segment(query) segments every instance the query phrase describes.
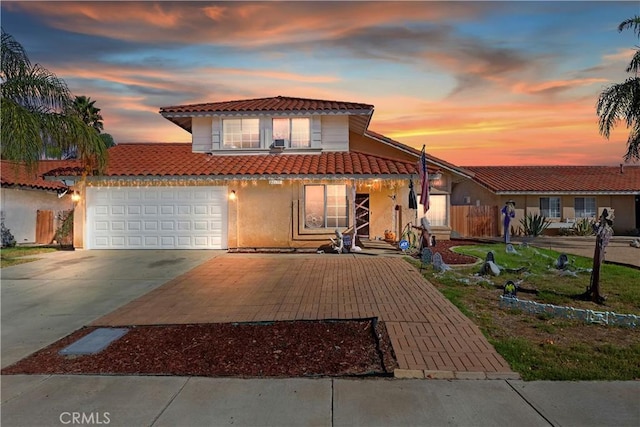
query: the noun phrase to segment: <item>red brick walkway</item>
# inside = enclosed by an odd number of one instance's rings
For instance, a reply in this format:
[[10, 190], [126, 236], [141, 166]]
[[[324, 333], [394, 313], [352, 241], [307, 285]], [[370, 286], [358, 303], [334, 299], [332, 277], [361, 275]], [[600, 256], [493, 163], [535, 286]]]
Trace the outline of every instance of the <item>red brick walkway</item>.
[[264, 255], [226, 254], [209, 261], [96, 321], [94, 325], [126, 325], [233, 322], [307, 319], [341, 319], [377, 317], [385, 322], [401, 369], [400, 375], [417, 376], [475, 378], [513, 376], [507, 363], [486, 340], [477, 327], [446, 299], [409, 264], [400, 258], [356, 255]]

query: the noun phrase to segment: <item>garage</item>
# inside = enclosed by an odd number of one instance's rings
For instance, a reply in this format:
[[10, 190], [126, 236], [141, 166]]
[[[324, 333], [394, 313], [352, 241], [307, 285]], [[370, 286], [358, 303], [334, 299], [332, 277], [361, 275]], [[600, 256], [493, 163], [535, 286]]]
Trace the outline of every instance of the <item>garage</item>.
[[88, 187], [86, 192], [87, 214], [87, 249], [227, 249], [227, 186], [202, 187]]

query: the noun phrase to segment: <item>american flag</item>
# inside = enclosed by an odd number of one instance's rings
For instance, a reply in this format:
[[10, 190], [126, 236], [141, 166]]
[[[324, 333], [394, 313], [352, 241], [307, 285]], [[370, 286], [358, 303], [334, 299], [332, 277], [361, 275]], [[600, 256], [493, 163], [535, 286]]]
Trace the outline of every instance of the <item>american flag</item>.
[[420, 174], [421, 180], [421, 184], [420, 203], [423, 205], [425, 214], [429, 209], [429, 183], [425, 149], [425, 145], [423, 145], [421, 154], [420, 158], [418, 162], [418, 169]]

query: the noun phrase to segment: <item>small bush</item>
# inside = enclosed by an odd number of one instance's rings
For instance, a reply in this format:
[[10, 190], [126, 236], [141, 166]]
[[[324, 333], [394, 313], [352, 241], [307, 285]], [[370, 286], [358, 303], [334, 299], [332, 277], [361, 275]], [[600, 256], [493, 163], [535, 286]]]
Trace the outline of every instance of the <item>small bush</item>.
[[61, 246], [68, 246], [73, 245], [73, 225], [74, 211], [73, 210], [69, 211], [64, 211], [58, 215], [58, 221], [61, 223], [55, 233], [54, 238]]
[[2, 244], [2, 248], [9, 247], [13, 247], [16, 245], [16, 241], [14, 237], [8, 228], [5, 227], [4, 223], [3, 221], [0, 225], [1, 233]]
[[531, 236], [535, 237], [540, 235], [547, 229], [551, 222], [544, 216], [538, 214], [534, 214], [528, 213], [525, 217], [520, 220], [523, 228], [523, 232], [525, 236]]
[[594, 227], [595, 221], [591, 220], [587, 218], [582, 218], [574, 223], [573, 227], [571, 229], [573, 235], [580, 236], [589, 236], [594, 235]]

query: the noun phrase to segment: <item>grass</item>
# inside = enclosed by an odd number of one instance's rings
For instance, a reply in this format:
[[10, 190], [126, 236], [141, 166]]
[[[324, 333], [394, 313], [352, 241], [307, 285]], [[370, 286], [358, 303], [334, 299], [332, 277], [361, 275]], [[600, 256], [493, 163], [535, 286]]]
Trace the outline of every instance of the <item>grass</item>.
[[[637, 269], [608, 264], [602, 266], [600, 283], [601, 291], [607, 298], [604, 305], [577, 299], [589, 284], [592, 259], [570, 255], [569, 274], [556, 269], [554, 264], [560, 253], [544, 249], [516, 247], [518, 254], [506, 254], [504, 243], [456, 247], [457, 252], [484, 259], [489, 251], [494, 251], [496, 264], [513, 272], [503, 270], [499, 276], [478, 276], [480, 266], [453, 269], [444, 273], [436, 273], [429, 267], [424, 273], [425, 277], [468, 317], [477, 324], [494, 347], [524, 380], [640, 380], [640, 328], [626, 328], [591, 324], [545, 315], [532, 315], [513, 309], [506, 310], [499, 307], [499, 297], [502, 293], [502, 287], [508, 279], [520, 284], [519, 298], [545, 303], [604, 311], [640, 315], [640, 275]], [[525, 266], [527, 271], [516, 271]], [[414, 259], [409, 262], [419, 265]]]
[[[58, 249], [43, 247], [13, 247], [9, 248], [4, 248], [0, 249], [0, 268], [3, 268], [11, 266], [30, 262], [38, 260], [39, 258], [31, 256], [43, 253], [54, 252]], [[30, 257], [28, 258], [21, 258], [23, 257]]]

